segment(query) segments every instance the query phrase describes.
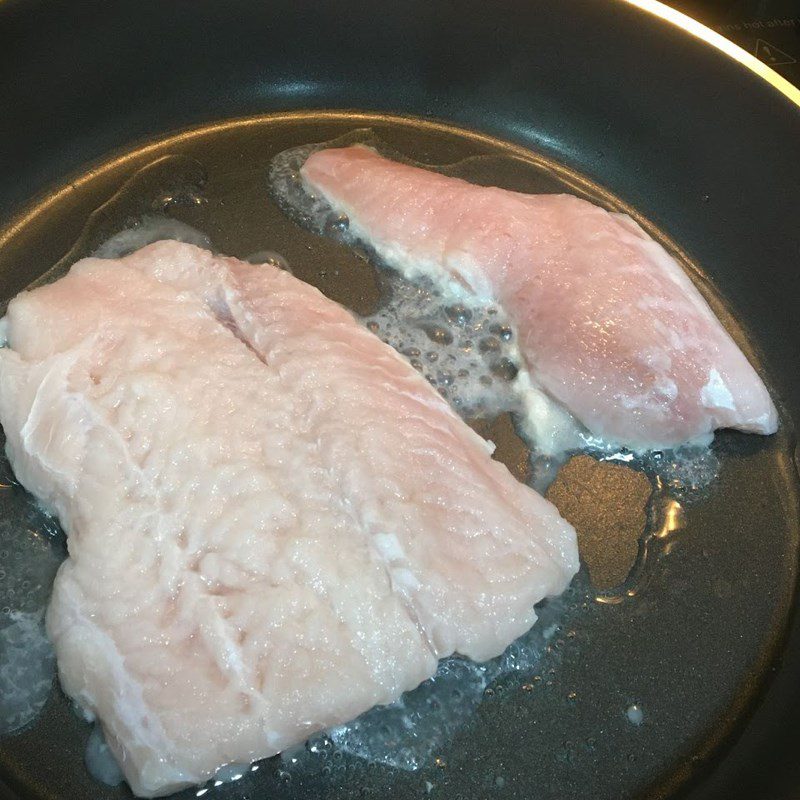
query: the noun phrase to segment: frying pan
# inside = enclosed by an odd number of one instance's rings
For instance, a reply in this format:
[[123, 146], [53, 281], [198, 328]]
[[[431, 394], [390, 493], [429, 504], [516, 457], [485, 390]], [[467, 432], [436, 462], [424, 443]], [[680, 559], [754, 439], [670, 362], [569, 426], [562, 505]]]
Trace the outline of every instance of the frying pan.
[[[238, 256], [268, 245], [313, 274], [318, 264], [335, 260], [355, 284], [326, 287], [352, 305], [366, 294], [344, 248], [296, 229], [266, 199], [266, 167], [277, 150], [368, 126], [408, 157], [437, 164], [478, 156], [507, 165], [499, 182], [525, 181], [538, 164], [559, 165], [638, 213], [688, 265], [700, 268], [706, 292], [724, 301], [724, 317], [764, 373], [782, 410], [782, 433], [768, 441], [723, 433], [719, 438], [721, 473], [707, 497], [687, 509], [687, 524], [671, 553], [658, 560], [640, 596], [617, 605], [580, 604], [546, 692], [522, 691], [522, 677], [506, 680], [444, 748], [438, 763], [413, 772], [370, 766], [350, 756], [288, 772], [275, 759], [241, 782], [214, 788], [208, 797], [584, 798], [685, 797], [693, 800], [800, 797], [797, 724], [800, 719], [800, 632], [794, 612], [798, 544], [797, 453], [792, 420], [800, 418], [800, 340], [794, 318], [800, 294], [800, 107], [790, 91], [669, 22], [620, 0], [575, 0], [565, 3], [396, 0], [392, 3], [279, 0], [268, 2], [126, 2], [5, 0], [0, 9], [0, 296], [8, 298], [69, 252], [76, 256], [105, 230], [80, 234], [93, 211], [101, 225], [124, 226], [136, 212], [123, 201], [104, 206], [136, 172], [161, 157], [189, 158], [206, 173], [205, 204], [192, 206], [166, 188], [161, 200], [191, 221], [202, 217], [217, 247]], [[1, 795], [11, 798], [127, 798], [127, 789], [102, 786], [89, 778], [80, 762], [88, 730], [54, 689], [42, 715], [23, 731], [0, 740]], [[646, 712], [642, 726], [632, 726], [623, 712], [635, 700]], [[4, 489], [2, 514], [11, 515], [20, 492]], [[606, 514], [601, 496], [596, 517]]]

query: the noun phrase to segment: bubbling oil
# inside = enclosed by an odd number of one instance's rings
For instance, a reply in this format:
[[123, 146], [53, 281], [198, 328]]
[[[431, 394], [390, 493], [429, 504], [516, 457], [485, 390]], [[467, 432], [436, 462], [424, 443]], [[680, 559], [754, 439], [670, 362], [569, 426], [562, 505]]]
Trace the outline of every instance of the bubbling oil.
[[54, 682], [55, 658], [44, 628], [44, 616], [52, 582], [63, 555], [55, 523], [17, 483], [9, 481], [0, 487], [0, 734], [12, 734], [34, 721], [47, 702]]
[[493, 694], [494, 686], [515, 676], [532, 686], [541, 681], [540, 672], [555, 669], [562, 652], [549, 644], [561, 629], [581, 590], [574, 585], [559, 597], [544, 601], [537, 606], [538, 621], [528, 632], [513, 642], [499, 657], [480, 664], [454, 655], [441, 661], [434, 676], [390, 705], [374, 707], [353, 721], [311, 738], [306, 745], [305, 752], [293, 751], [283, 755], [287, 769], [299, 763], [299, 768], [306, 768], [309, 761], [323, 761], [335, 749], [383, 766], [412, 771], [432, 764], [455, 734], [470, 722], [487, 695]]

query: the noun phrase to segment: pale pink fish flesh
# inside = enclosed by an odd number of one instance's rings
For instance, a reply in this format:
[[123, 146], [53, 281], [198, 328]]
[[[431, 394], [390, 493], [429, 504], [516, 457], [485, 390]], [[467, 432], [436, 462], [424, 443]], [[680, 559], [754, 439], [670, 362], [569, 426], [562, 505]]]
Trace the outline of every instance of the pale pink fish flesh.
[[715, 429], [727, 427], [767, 435], [777, 430], [777, 413], [765, 385], [678, 263], [628, 216], [609, 212], [585, 200], [566, 194], [533, 195], [486, 187], [386, 159], [364, 145], [316, 150], [301, 169], [304, 183], [349, 219], [351, 233], [369, 243], [384, 261], [411, 279], [424, 276], [500, 303], [518, 328], [520, 348], [535, 386], [560, 403], [597, 438], [638, 450], [710, 441]]
[[433, 674], [439, 659], [456, 651], [480, 661], [495, 656], [534, 623], [536, 601], [562, 592], [579, 566], [574, 532], [554, 507], [490, 457], [491, 446], [470, 430], [428, 383], [398, 355], [315, 289], [273, 266], [244, 264], [185, 244], [161, 241], [120, 260], [85, 259], [60, 280], [14, 298], [6, 319], [8, 346], [0, 351], [0, 416], [18, 480], [56, 513], [68, 537], [69, 554], [56, 579], [47, 618], [64, 691], [99, 721], [134, 793], [157, 797], [206, 780], [222, 765], [251, 762], [295, 745], [317, 730], [348, 721], [375, 704], [389, 703]]

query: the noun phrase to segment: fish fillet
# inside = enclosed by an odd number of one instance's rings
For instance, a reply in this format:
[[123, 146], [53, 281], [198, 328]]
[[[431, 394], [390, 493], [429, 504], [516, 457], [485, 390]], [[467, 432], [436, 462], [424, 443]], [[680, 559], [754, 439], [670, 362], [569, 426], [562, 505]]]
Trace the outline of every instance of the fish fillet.
[[350, 231], [370, 244], [387, 263], [412, 279], [423, 275], [452, 285], [454, 279], [471, 294], [500, 302], [518, 327], [520, 348], [536, 387], [562, 404], [596, 437], [635, 449], [673, 447], [690, 441], [709, 441], [715, 429], [727, 427], [770, 435], [777, 429], [777, 413], [764, 384], [677, 262], [628, 216], [607, 211], [572, 195], [528, 195], [491, 187], [487, 188], [386, 159], [365, 146], [317, 150], [302, 167], [304, 183], [350, 220]]
[[16, 477], [57, 515], [68, 536], [69, 556], [57, 574], [47, 620], [64, 690], [100, 722], [130, 786], [140, 796], [159, 796], [205, 780], [224, 764], [250, 762], [295, 745], [314, 731], [350, 720], [373, 705], [387, 703], [434, 674], [438, 659], [457, 652], [480, 661], [496, 655], [535, 622], [534, 603], [564, 589], [579, 565], [574, 531], [550, 504], [490, 457], [491, 447], [464, 424], [423, 378], [340, 307], [286, 272], [213, 255], [191, 245], [160, 241], [120, 260], [83, 259], [60, 281], [17, 296], [7, 309], [7, 347], [0, 351], [0, 415]]

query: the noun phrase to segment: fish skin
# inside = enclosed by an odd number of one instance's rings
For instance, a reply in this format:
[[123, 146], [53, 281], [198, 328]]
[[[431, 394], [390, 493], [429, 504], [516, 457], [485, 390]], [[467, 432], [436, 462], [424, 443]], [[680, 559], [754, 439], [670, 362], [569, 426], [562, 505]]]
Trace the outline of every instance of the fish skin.
[[770, 434], [777, 430], [778, 414], [763, 382], [678, 263], [632, 219], [568, 194], [535, 195], [482, 186], [384, 158], [363, 145], [319, 150], [311, 154], [300, 171], [305, 185], [349, 218], [350, 232], [371, 245], [385, 262], [411, 279], [428, 277], [457, 292], [500, 303], [517, 327], [519, 344], [530, 374], [532, 392], [542, 391], [565, 407], [591, 434], [607, 442], [639, 450], [675, 447], [687, 443], [708, 443], [718, 428], [735, 428], [749, 433]]
[[299, 743], [315, 731], [346, 722], [376, 704], [389, 703], [433, 674], [439, 659], [456, 651], [480, 661], [496, 655], [535, 622], [534, 603], [563, 591], [579, 566], [575, 534], [553, 506], [490, 457], [491, 447], [464, 424], [426, 381], [398, 355], [317, 290], [271, 265], [254, 266], [176, 242], [158, 242], [119, 260], [85, 259], [55, 283], [22, 293], [10, 303], [5, 324], [8, 346], [0, 350], [0, 419], [7, 435], [7, 452], [19, 481], [56, 514], [68, 537], [69, 556], [57, 573], [47, 619], [64, 691], [98, 720], [134, 794], [152, 798], [203, 782], [224, 764], [249, 763]]

